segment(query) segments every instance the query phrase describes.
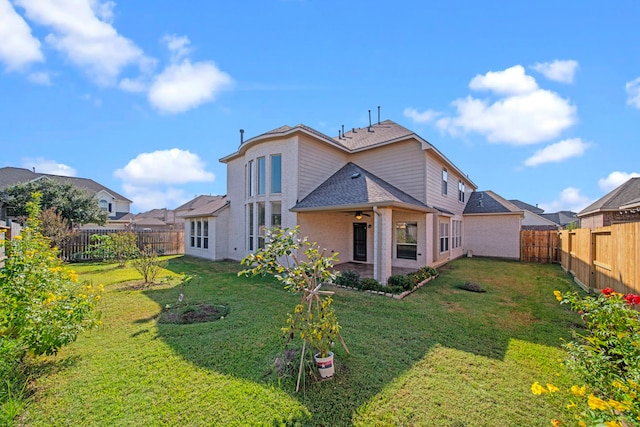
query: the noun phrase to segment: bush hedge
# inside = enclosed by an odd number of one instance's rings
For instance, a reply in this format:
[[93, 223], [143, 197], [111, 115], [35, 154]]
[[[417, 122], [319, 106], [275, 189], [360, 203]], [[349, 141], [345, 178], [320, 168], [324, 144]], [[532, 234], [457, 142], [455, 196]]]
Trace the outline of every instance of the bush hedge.
[[335, 284], [338, 285], [363, 290], [367, 290], [395, 294], [399, 294], [403, 292], [412, 290], [418, 284], [427, 279], [438, 275], [437, 271], [431, 267], [423, 267], [417, 271], [404, 275], [393, 275], [388, 278], [386, 286], [381, 285], [377, 280], [370, 278], [366, 278], [360, 279], [360, 275], [357, 271], [347, 270], [339, 273], [335, 280]]

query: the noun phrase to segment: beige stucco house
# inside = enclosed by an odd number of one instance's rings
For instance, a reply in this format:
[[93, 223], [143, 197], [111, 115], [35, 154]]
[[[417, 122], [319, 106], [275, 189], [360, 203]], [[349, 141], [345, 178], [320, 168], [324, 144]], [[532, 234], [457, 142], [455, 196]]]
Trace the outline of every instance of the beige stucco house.
[[227, 228], [226, 245], [217, 246], [215, 259], [240, 259], [264, 245], [264, 229], [272, 226], [291, 227], [299, 225], [303, 236], [307, 236], [329, 252], [338, 252], [340, 261], [365, 263], [373, 265], [375, 278], [384, 284], [394, 267], [418, 268], [426, 265], [435, 266], [465, 254], [463, 214], [468, 198], [477, 187], [464, 173], [429, 142], [413, 132], [388, 120], [363, 128], [354, 128], [333, 138], [302, 124], [292, 127], [284, 126], [241, 142], [237, 151], [221, 159], [227, 166], [227, 203], [224, 208]]

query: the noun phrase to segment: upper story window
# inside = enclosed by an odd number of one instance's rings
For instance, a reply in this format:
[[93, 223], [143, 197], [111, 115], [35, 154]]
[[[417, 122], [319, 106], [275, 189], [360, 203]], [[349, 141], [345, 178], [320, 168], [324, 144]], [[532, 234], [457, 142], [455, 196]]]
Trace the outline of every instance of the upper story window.
[[264, 156], [257, 159], [257, 195], [264, 195], [265, 191], [266, 183], [265, 184], [266, 177], [266, 173], [265, 160]]
[[108, 205], [109, 205], [107, 201], [103, 199], [102, 199], [100, 200], [99, 201], [99, 208], [106, 211], [108, 210]]
[[254, 180], [255, 170], [254, 161], [250, 160], [247, 165], [247, 193], [249, 197], [255, 196], [254, 195]]
[[459, 181], [458, 191], [458, 195], [459, 201], [464, 203], [465, 199], [465, 187], [463, 182], [461, 181]]
[[282, 158], [280, 154], [276, 155], [271, 155], [271, 193], [281, 193], [282, 181]]
[[446, 168], [443, 168], [442, 175], [442, 193], [443, 195], [447, 195], [448, 189], [448, 173]]

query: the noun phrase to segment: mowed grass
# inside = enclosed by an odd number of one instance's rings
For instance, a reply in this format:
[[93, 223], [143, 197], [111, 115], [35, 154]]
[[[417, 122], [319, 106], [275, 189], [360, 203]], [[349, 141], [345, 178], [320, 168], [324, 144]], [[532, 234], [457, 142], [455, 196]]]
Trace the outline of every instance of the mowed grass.
[[[568, 339], [579, 318], [555, 301], [552, 291], [574, 289], [571, 279], [557, 265], [542, 265], [478, 258], [457, 259], [440, 269], [441, 276], [402, 300], [336, 288], [334, 304], [350, 354], [336, 345], [336, 377], [322, 383], [305, 374], [301, 392], [295, 393], [297, 365], [278, 376], [273, 361], [282, 354], [283, 342], [279, 329], [300, 297], [288, 293], [273, 278], [237, 278], [238, 264], [214, 263], [187, 257], [171, 258], [165, 277], [185, 273], [199, 276], [183, 292], [189, 301], [229, 305], [230, 312], [225, 318], [211, 323], [184, 325], [158, 324], [156, 318], [164, 305], [175, 303], [182, 289], [173, 282], [142, 289], [132, 286], [130, 280], [138, 280], [133, 269], [101, 264], [73, 266], [82, 276], [105, 285], [102, 328], [83, 334], [79, 340], [41, 364], [42, 375], [32, 385], [34, 395], [19, 422], [30, 426], [68, 425], [125, 426], [181, 425], [198, 426], [270, 425], [361, 426], [546, 426], [563, 409], [531, 394], [530, 385], [535, 381], [569, 385], [570, 379], [559, 362], [561, 338]], [[473, 293], [456, 288], [468, 280], [485, 287], [487, 293]]]

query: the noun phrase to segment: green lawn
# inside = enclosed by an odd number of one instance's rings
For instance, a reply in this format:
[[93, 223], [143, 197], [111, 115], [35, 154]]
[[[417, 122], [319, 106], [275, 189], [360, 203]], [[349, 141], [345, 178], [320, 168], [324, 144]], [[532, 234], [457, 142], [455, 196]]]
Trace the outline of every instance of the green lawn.
[[[139, 290], [128, 282], [139, 277], [133, 269], [95, 264], [73, 266], [83, 277], [104, 285], [103, 328], [83, 334], [79, 340], [41, 364], [42, 375], [32, 385], [34, 393], [20, 423], [31, 426], [70, 425], [190, 426], [277, 425], [288, 424], [336, 426], [344, 425], [487, 426], [547, 426], [560, 409], [531, 394], [530, 387], [534, 381], [570, 384], [560, 362], [560, 340], [579, 319], [556, 301], [551, 291], [573, 289], [570, 278], [557, 266], [472, 258], [457, 259], [440, 269], [442, 275], [402, 301], [338, 288], [334, 304], [350, 354], [336, 346], [336, 378], [319, 383], [307, 376], [300, 393], [295, 392], [295, 367], [279, 378], [274, 369], [274, 361], [283, 350], [279, 329], [299, 298], [286, 292], [271, 278], [237, 278], [238, 264], [212, 263], [184, 256], [170, 259], [167, 275], [184, 272], [200, 276], [185, 289], [186, 300], [228, 305], [230, 310], [226, 318], [206, 324], [178, 325], [156, 323], [161, 308], [176, 301], [181, 289], [169, 283]], [[456, 288], [467, 280], [481, 284], [488, 292], [476, 294]]]

